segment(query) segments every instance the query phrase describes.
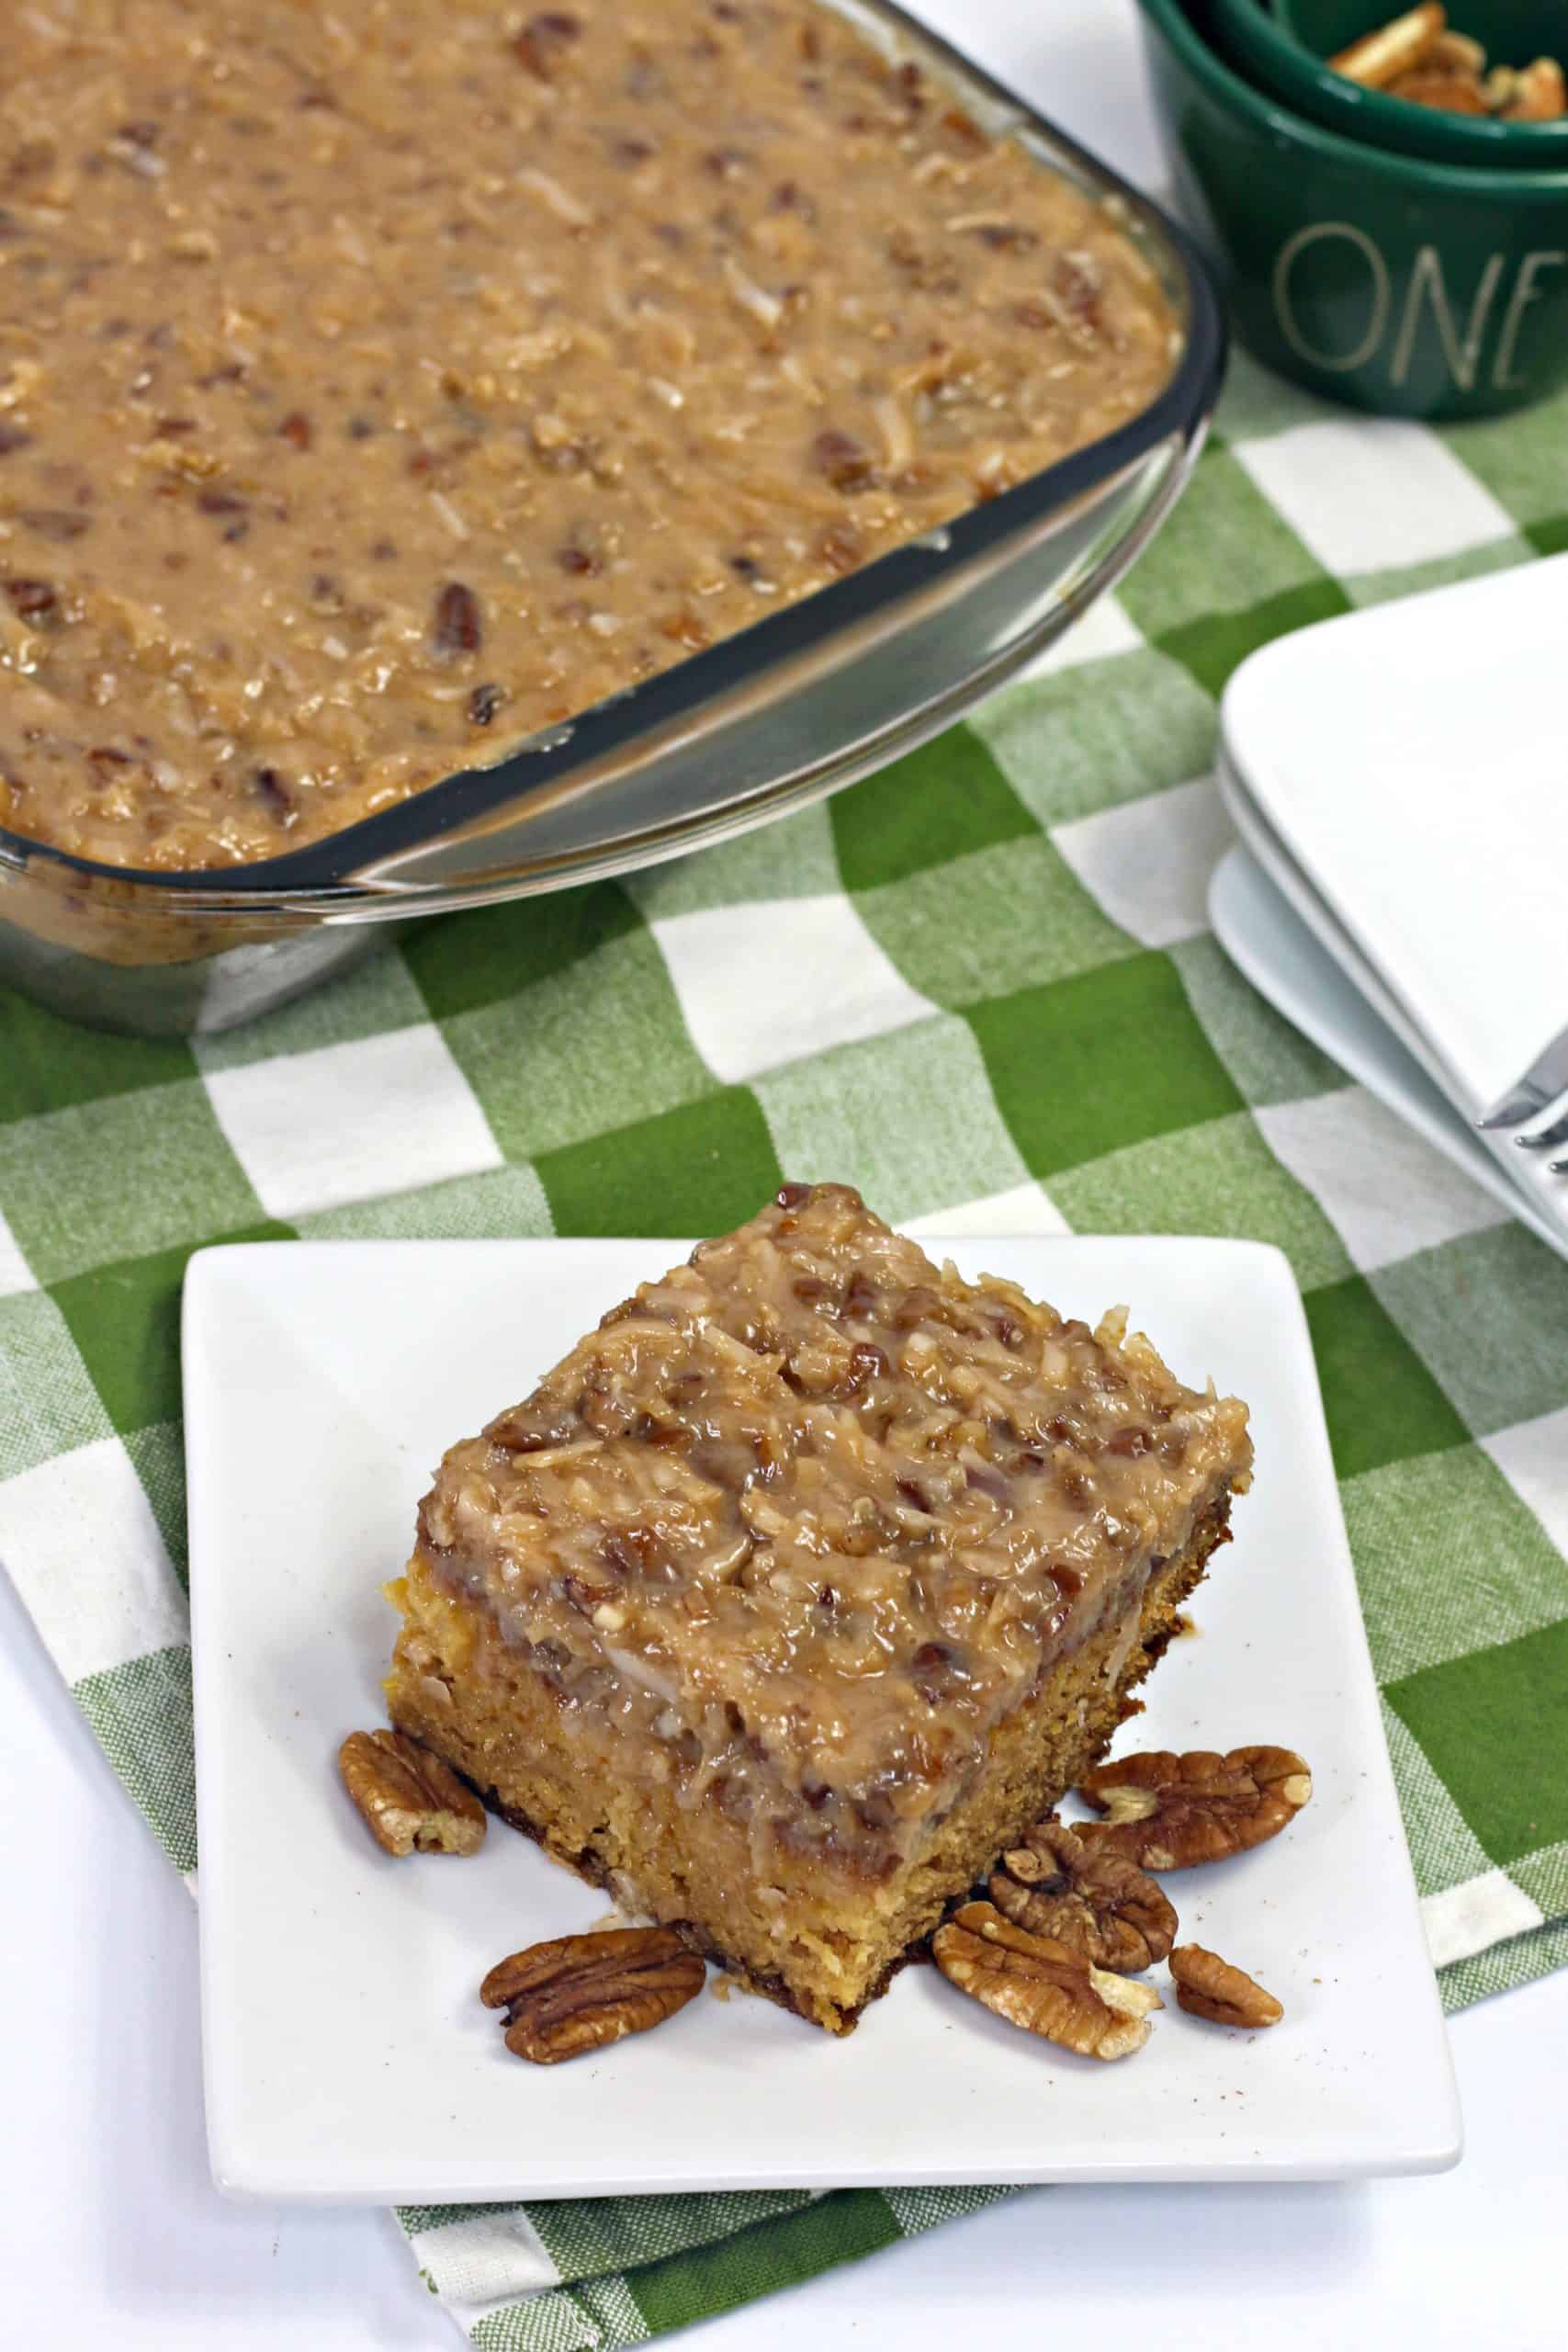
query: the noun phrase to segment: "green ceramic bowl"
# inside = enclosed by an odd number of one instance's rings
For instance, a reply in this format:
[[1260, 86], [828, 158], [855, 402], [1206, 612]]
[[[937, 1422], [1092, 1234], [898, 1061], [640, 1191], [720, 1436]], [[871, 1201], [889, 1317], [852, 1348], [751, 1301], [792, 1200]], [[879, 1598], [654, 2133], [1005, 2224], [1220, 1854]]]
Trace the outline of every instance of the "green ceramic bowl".
[[1156, 103], [1182, 198], [1220, 264], [1237, 334], [1260, 359], [1315, 391], [1377, 412], [1444, 421], [1518, 408], [1568, 383], [1568, 172], [1480, 171], [1394, 154], [1343, 139], [1292, 112], [1245, 81], [1223, 52], [1211, 0], [1139, 0]]
[[[1399, 11], [1399, 0], [1213, 0], [1217, 31], [1248, 80], [1300, 114], [1348, 138], [1397, 153], [1486, 169], [1568, 170], [1568, 123], [1517, 123], [1444, 113], [1368, 89], [1330, 71], [1325, 60]], [[1563, 49], [1568, 12], [1557, 0], [1455, 0], [1454, 28], [1483, 40], [1495, 58], [1517, 64]]]

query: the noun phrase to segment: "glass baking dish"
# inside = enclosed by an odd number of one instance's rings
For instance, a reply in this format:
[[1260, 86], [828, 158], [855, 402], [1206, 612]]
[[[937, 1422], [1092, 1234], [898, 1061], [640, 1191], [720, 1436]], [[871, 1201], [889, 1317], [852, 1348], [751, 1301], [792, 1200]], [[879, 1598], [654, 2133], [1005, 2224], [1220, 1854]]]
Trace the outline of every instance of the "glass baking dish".
[[1174, 503], [1200, 446], [1223, 376], [1224, 334], [1210, 283], [1182, 234], [1146, 199], [889, 0], [823, 0], [890, 53], [915, 59], [976, 118], [1112, 209], [1162, 281], [1177, 318], [1180, 349], [1168, 389], [1134, 421], [961, 517], [513, 751], [497, 764], [456, 775], [400, 805], [273, 860], [215, 871], [152, 872], [96, 865], [0, 829], [0, 978], [76, 1020], [149, 1035], [209, 1033], [243, 1022], [329, 977], [415, 919], [544, 892], [653, 863], [762, 823], [852, 781], [924, 741], [1049, 646], [1130, 564]]

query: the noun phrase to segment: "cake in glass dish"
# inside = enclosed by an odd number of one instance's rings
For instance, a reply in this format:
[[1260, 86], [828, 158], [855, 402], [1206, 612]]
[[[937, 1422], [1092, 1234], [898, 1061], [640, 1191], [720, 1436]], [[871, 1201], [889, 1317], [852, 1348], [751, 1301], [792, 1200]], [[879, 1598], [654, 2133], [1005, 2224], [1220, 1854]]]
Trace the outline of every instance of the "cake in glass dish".
[[0, 116], [0, 828], [78, 856], [145, 870], [221, 869], [288, 854], [514, 751], [1035, 476], [1143, 413], [1172, 378], [1181, 326], [1126, 216], [973, 116], [931, 66], [812, 0], [676, 0], [532, 10], [491, 0], [76, 0], [6, 11]]
[[943, 1913], [1100, 1757], [1218, 1544], [1252, 1464], [1245, 1406], [1179, 1382], [1117, 1308], [1094, 1331], [997, 1278], [970, 1283], [886, 1227], [848, 1186], [788, 1184], [759, 1215], [617, 1306], [525, 1399], [449, 1452], [420, 1509], [415, 1555], [392, 1592], [404, 1618], [388, 1688], [392, 1721], [457, 1767], [501, 1814], [627, 1908], [671, 1923], [748, 1984], [835, 2033], [847, 2030]]

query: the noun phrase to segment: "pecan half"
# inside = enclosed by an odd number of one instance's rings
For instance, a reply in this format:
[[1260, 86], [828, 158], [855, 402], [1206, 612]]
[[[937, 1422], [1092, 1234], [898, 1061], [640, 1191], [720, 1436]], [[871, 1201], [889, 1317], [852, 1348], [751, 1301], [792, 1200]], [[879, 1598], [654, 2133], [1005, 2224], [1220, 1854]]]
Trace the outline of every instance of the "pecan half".
[[1446, 27], [1446, 11], [1436, 0], [1420, 0], [1420, 4], [1363, 36], [1328, 59], [1330, 70], [1370, 88], [1384, 88], [1398, 76], [1424, 63]]
[[1169, 1966], [1180, 2008], [1210, 2021], [1240, 2029], [1260, 2029], [1278, 2023], [1284, 2014], [1281, 2003], [1247, 1974], [1204, 1947], [1190, 1945], [1175, 1948], [1169, 1955]]
[[964, 1904], [937, 1932], [931, 1946], [938, 1966], [948, 1980], [1010, 2023], [1085, 2056], [1112, 2061], [1141, 2048], [1149, 2037], [1148, 2012], [1165, 2006], [1152, 1987], [1100, 1969], [1061, 1940], [1032, 1935], [1009, 1921], [988, 1902]]
[[1031, 1933], [1060, 1940], [1096, 1966], [1124, 1974], [1140, 1973], [1168, 1955], [1179, 1925], [1174, 1908], [1156, 1883], [1111, 1844], [1082, 1840], [1074, 1828], [1052, 1816], [1030, 1828], [1018, 1847], [1004, 1853], [988, 1883], [992, 1902], [1009, 1920]]
[[442, 1759], [400, 1731], [379, 1729], [348, 1735], [339, 1749], [339, 1769], [349, 1793], [378, 1843], [389, 1854], [400, 1857], [416, 1851], [466, 1855], [475, 1853], [484, 1840], [487, 1816], [481, 1801]]
[[1279, 1747], [1251, 1745], [1227, 1753], [1150, 1751], [1100, 1765], [1086, 1775], [1078, 1792], [1108, 1820], [1077, 1825], [1079, 1837], [1097, 1845], [1109, 1845], [1145, 1870], [1167, 1871], [1219, 1860], [1265, 1842], [1287, 1826], [1313, 1793], [1310, 1771], [1299, 1755]]
[[566, 1937], [532, 1946], [500, 1962], [483, 1979], [479, 1996], [485, 2006], [507, 2010], [506, 2045], [514, 2054], [539, 2064], [554, 2064], [658, 2025], [684, 2007], [703, 1987], [705, 1965], [671, 1927], [608, 1930]]

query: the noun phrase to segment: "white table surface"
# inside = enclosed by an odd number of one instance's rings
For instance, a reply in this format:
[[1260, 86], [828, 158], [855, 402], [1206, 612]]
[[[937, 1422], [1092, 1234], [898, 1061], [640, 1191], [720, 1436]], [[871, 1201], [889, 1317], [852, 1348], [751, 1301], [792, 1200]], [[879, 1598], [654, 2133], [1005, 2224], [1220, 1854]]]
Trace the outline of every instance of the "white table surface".
[[[385, 2213], [225, 2204], [209, 2185], [201, 2118], [195, 1909], [114, 1779], [0, 1574], [0, 1787], [6, 1792], [5, 1899], [0, 1911], [0, 2340], [20, 2352], [445, 2352], [461, 2340], [419, 2281], [395, 2224]], [[1339, 2352], [1375, 2326], [1380, 2352], [1472, 2352], [1476, 2345], [1554, 2352], [1565, 2342], [1557, 2246], [1568, 2187], [1568, 1973], [1466, 2012], [1451, 2029], [1469, 2136], [1466, 2160], [1447, 2177], [1362, 2186], [1042, 2190], [670, 2340], [709, 2352], [897, 2345], [905, 2352], [952, 2352], [956, 2343], [1030, 2343], [1088, 2324], [1100, 2344], [1156, 2340], [1164, 2352]], [[1153, 177], [1156, 153], [1132, 33], [1133, 0], [922, 0], [925, 13], [1135, 178]]]

